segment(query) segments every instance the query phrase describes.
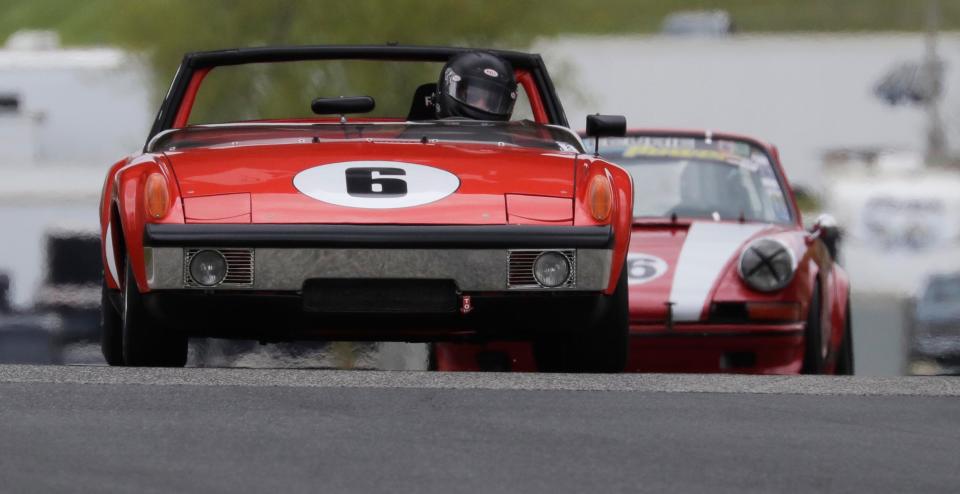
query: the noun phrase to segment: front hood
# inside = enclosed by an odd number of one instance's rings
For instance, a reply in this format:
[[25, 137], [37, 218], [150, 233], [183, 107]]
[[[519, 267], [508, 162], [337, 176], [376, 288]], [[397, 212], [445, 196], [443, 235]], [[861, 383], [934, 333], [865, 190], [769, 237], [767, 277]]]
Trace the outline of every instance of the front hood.
[[695, 221], [689, 224], [634, 225], [628, 257], [628, 281], [630, 289], [630, 319], [635, 322], [662, 322], [671, 314], [673, 322], [693, 322], [701, 320], [713, 289], [739, 255], [745, 243], [759, 235], [778, 230], [775, 226], [759, 223], [736, 223], [705, 221]]
[[230, 221], [245, 217], [254, 223], [421, 224], [506, 224], [507, 218], [505, 194], [518, 194], [573, 199], [575, 154], [532, 149], [470, 145], [361, 141], [344, 143], [312, 143], [196, 149], [166, 154], [174, 170], [184, 201], [185, 216], [189, 220]]

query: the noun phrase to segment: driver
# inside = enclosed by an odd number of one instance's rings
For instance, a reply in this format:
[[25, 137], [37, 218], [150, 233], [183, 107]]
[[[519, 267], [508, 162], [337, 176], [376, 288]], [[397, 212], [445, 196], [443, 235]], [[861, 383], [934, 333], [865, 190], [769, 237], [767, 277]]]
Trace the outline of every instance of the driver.
[[479, 51], [474, 51], [456, 55], [445, 64], [441, 72], [434, 104], [438, 119], [447, 118], [461, 118], [491, 121], [509, 121], [517, 95], [517, 83], [514, 76], [514, 70], [509, 62], [495, 55]]

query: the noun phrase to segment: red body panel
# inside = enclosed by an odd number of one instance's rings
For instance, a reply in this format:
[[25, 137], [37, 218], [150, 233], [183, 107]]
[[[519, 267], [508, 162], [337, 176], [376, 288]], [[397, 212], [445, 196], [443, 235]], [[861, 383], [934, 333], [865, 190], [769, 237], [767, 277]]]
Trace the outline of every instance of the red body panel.
[[532, 224], [541, 223], [545, 224], [570, 225], [573, 220], [573, 200], [560, 197], [555, 197], [519, 194], [506, 194], [506, 205], [508, 216], [508, 223], [515, 224]]
[[[185, 198], [200, 197], [218, 194], [250, 194], [252, 223], [289, 223], [464, 224], [507, 224], [505, 194], [521, 194], [567, 198], [573, 197], [572, 180], [575, 154], [546, 154], [535, 150], [513, 149], [490, 152], [490, 146], [369, 143], [363, 141], [356, 143], [314, 144], [289, 144], [270, 146], [244, 146], [226, 149], [202, 149], [168, 153]], [[460, 178], [460, 186], [455, 193], [435, 202], [416, 207], [372, 210], [330, 204], [306, 196], [294, 187], [293, 178], [297, 173], [319, 165], [356, 160], [359, 156], [366, 160], [387, 160], [417, 163], [448, 171]]]
[[234, 193], [205, 196], [198, 196], [183, 198], [184, 214], [187, 223], [221, 222], [226, 223], [251, 223], [251, 198], [249, 193]]

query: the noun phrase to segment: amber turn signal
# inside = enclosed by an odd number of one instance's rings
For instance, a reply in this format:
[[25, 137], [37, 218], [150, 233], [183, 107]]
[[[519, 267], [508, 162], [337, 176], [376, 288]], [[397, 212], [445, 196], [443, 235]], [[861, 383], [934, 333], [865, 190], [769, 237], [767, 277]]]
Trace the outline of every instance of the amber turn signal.
[[607, 221], [611, 214], [613, 202], [613, 190], [609, 179], [604, 175], [595, 175], [590, 182], [588, 190], [588, 202], [592, 217], [597, 221], [602, 222]]
[[145, 186], [145, 203], [147, 214], [153, 218], [161, 218], [167, 213], [169, 206], [170, 196], [165, 177], [160, 173], [155, 172], [148, 176]]

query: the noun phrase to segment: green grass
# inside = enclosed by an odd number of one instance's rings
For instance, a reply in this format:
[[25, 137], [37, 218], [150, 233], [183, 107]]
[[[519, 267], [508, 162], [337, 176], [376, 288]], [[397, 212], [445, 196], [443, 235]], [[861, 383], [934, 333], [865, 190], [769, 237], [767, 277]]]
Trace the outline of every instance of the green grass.
[[[921, 31], [927, 3], [923, 0], [630, 0], [531, 0], [137, 0], [0, 0], [0, 39], [21, 28], [49, 28], [59, 30], [66, 44], [120, 43], [141, 46], [154, 46], [193, 39], [208, 44], [275, 39], [291, 43], [322, 42], [380, 42], [385, 41], [449, 43], [493, 40], [511, 44], [521, 43], [535, 36], [565, 33], [654, 33], [667, 13], [678, 10], [723, 8], [731, 13], [740, 32], [826, 31]], [[942, 29], [960, 29], [960, 1], [941, 0]]]

